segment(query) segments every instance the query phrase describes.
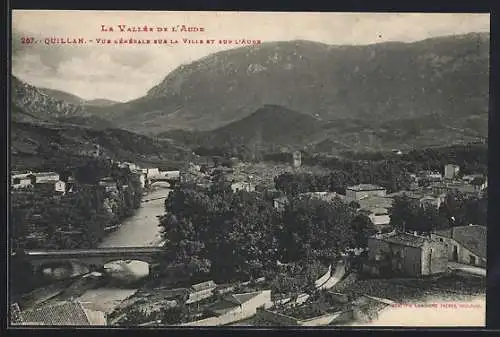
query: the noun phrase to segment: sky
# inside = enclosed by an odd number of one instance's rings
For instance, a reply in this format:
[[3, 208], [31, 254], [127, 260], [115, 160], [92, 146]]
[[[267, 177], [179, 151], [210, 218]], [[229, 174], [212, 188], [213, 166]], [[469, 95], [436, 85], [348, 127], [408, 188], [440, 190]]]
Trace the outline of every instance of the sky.
[[[182, 64], [187, 64], [215, 52], [235, 47], [217, 44], [183, 44], [182, 39], [204, 40], [237, 39], [259, 40], [263, 42], [295, 40], [299, 39], [337, 45], [360, 45], [391, 41], [412, 42], [432, 37], [490, 31], [490, 14], [416, 13], [322, 13], [206, 12], [77, 11], [12, 10], [12, 73], [22, 80], [36, 86], [65, 91], [86, 99], [104, 98], [122, 102], [138, 98], [146, 94], [148, 90], [162, 81], [167, 74]], [[180, 44], [154, 45], [102, 45], [95, 43], [98, 39], [120, 39], [178, 39]], [[45, 38], [82, 38], [90, 43], [80, 45], [60, 44], [45, 44]], [[178, 26], [203, 28], [203, 32], [157, 32], [157, 27]], [[120, 32], [118, 25], [154, 28], [155, 32]], [[22, 44], [22, 37], [33, 37], [38, 43]], [[113, 27], [114, 31], [102, 32], [102, 25]]]

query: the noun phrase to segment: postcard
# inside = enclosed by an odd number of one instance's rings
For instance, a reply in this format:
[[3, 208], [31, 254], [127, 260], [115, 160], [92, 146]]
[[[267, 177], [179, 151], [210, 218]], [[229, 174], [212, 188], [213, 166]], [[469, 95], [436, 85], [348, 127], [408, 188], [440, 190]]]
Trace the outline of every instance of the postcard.
[[245, 326], [249, 328], [295, 326], [363, 327], [370, 326], [415, 327], [485, 327], [486, 307], [489, 69], [490, 14], [463, 13], [228, 12], [13, 10], [10, 91], [10, 276], [10, 326], [151, 327]]

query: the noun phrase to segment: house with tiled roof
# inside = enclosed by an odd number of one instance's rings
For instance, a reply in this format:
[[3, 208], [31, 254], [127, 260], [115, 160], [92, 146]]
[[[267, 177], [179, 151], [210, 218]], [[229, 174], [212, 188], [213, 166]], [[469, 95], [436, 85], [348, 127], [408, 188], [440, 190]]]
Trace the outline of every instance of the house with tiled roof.
[[258, 308], [270, 308], [273, 304], [271, 297], [271, 290], [262, 290], [253, 292], [227, 295], [220, 300], [210, 306], [207, 311], [211, 316], [207, 318], [181, 325], [202, 326], [217, 326], [229, 324], [249, 318], [256, 315]]
[[368, 238], [368, 259], [364, 267], [365, 271], [376, 275], [393, 274], [398, 274], [417, 277], [428, 275], [437, 274], [445, 272], [447, 268], [448, 258], [446, 247], [443, 243], [428, 236], [420, 235], [416, 233], [407, 233], [394, 231], [390, 233], [377, 234]]
[[471, 225], [467, 226], [458, 226], [442, 230], [436, 230], [431, 233], [431, 237], [444, 243], [447, 248], [449, 261], [450, 261], [482, 267], [486, 267], [487, 261], [486, 244], [487, 236], [487, 229], [485, 226], [475, 225]]
[[66, 301], [50, 305], [45, 305], [28, 310], [22, 311], [19, 314], [19, 318], [16, 324], [27, 325], [65, 326], [103, 326], [107, 325], [107, 321], [106, 314], [103, 312], [87, 309], [80, 302], [74, 301]]

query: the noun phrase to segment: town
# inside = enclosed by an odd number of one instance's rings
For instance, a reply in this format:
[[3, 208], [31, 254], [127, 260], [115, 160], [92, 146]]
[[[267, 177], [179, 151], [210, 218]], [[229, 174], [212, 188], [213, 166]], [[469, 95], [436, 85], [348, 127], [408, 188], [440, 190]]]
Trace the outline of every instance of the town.
[[[34, 200], [33, 194], [60, 200], [81, 193], [92, 186], [101, 192], [103, 208], [111, 215], [101, 227], [103, 237], [120, 228], [121, 221], [133, 213], [125, 211], [149, 202], [148, 191], [166, 183], [169, 191], [165, 204], [165, 215], [158, 216], [160, 227], [164, 227], [162, 238], [154, 245], [164, 247], [166, 256], [151, 265], [143, 283], [150, 285], [138, 289], [109, 312], [90, 309], [72, 296], [64, 300], [42, 302], [25, 309], [16, 302], [12, 306], [13, 323], [26, 325], [45, 324], [142, 326], [167, 325], [207, 326], [222, 325], [348, 325], [375, 320], [379, 311], [418, 300], [424, 293], [428, 296], [459, 298], [484, 293], [486, 270], [486, 222], [478, 213], [487, 192], [487, 176], [471, 172], [464, 175], [457, 164], [447, 164], [440, 170], [422, 170], [407, 174], [409, 181], [405, 190], [391, 191], [370, 181], [346, 186], [343, 194], [334, 186], [316, 184], [311, 188], [300, 187], [295, 178], [323, 177], [330, 171], [303, 164], [301, 151], [289, 153], [284, 162], [274, 164], [242, 162], [237, 159], [207, 158], [178, 170], [162, 170], [157, 167], [144, 168], [134, 163], [109, 160], [112, 174], [82, 183], [85, 178], [51, 172], [11, 172], [12, 199]], [[81, 246], [66, 244], [87, 235], [84, 228], [70, 223], [62, 224], [47, 235], [47, 226], [35, 221], [40, 214], [30, 214], [32, 222], [29, 233], [17, 235], [17, 247], [27, 251], [48, 248], [69, 249]], [[182, 223], [189, 222], [214, 226], [211, 221], [229, 221], [223, 210], [208, 211], [210, 207], [224, 207], [221, 202], [237, 203], [230, 211], [244, 227], [236, 223], [223, 239], [216, 233], [197, 233]], [[205, 261], [217, 255], [195, 245], [210, 245], [221, 254], [232, 248], [232, 259]], [[103, 274], [100, 270], [85, 269], [87, 281]], [[203, 207], [203, 199], [209, 197], [215, 204]], [[59, 279], [70, 278], [69, 274], [61, 273]], [[84, 287], [93, 287], [100, 282], [90, 282]], [[94, 247], [96, 240], [81, 247]], [[277, 224], [276, 217], [288, 223]], [[243, 250], [236, 252], [229, 243]]]

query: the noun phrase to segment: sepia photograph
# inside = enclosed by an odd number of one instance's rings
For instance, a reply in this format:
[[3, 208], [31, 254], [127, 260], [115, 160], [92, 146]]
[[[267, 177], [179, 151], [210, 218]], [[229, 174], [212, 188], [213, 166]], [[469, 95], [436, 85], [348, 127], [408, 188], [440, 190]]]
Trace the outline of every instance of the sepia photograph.
[[489, 84], [490, 80], [490, 15], [486, 13], [415, 13], [178, 11], [12, 10], [10, 95], [9, 260], [8, 282], [9, 328], [72, 327], [90, 328], [255, 327], [486, 327]]

